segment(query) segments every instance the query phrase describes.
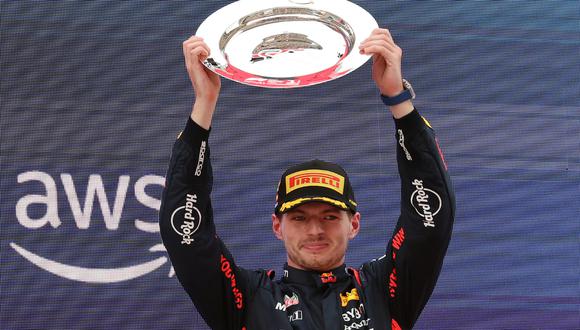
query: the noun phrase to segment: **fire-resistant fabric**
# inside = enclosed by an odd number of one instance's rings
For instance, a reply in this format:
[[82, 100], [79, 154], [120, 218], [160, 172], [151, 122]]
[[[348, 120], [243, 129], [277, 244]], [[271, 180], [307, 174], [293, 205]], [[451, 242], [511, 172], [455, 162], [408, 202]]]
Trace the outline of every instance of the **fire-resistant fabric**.
[[[344, 266], [322, 273], [299, 270], [285, 265], [283, 276], [278, 280], [272, 271], [244, 269], [236, 264], [233, 257], [216, 233], [210, 197], [213, 179], [208, 142], [209, 132], [188, 119], [185, 130], [175, 142], [166, 179], [160, 212], [161, 235], [179, 280], [207, 324], [213, 329], [300, 329], [409, 329], [413, 327], [434, 289], [451, 236], [455, 207], [455, 198], [447, 167], [433, 130], [416, 110], [406, 116], [396, 120], [397, 158], [401, 184], [401, 214], [387, 245], [385, 255], [365, 263], [357, 269]], [[388, 228], [375, 228], [387, 232]]]

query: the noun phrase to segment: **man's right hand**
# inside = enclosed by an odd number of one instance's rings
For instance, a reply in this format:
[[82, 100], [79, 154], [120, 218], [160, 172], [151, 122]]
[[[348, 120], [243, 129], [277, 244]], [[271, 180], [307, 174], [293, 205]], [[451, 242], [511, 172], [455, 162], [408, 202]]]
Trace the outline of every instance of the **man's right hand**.
[[204, 66], [202, 63], [210, 54], [210, 50], [208, 46], [201, 37], [193, 36], [183, 42], [183, 51], [187, 70], [196, 95], [195, 105], [191, 115], [192, 119], [201, 126], [207, 129], [211, 124], [211, 120], [219, 95], [221, 87], [221, 81], [219, 76]]
[[204, 66], [202, 63], [210, 54], [210, 50], [208, 46], [201, 37], [193, 36], [183, 42], [183, 49], [186, 67], [191, 81], [196, 94], [196, 98], [204, 98], [209, 100], [207, 101], [217, 100], [221, 86], [221, 82], [219, 76]]

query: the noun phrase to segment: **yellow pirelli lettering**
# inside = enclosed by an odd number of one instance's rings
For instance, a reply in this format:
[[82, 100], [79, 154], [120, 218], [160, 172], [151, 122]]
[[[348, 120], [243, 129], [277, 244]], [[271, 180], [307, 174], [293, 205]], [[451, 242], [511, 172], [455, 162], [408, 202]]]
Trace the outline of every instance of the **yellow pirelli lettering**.
[[344, 192], [345, 178], [342, 176], [330, 171], [322, 170], [305, 170], [297, 172], [291, 174], [286, 177], [286, 194], [298, 189], [311, 186], [316, 186], [328, 188], [336, 191], [341, 194]]

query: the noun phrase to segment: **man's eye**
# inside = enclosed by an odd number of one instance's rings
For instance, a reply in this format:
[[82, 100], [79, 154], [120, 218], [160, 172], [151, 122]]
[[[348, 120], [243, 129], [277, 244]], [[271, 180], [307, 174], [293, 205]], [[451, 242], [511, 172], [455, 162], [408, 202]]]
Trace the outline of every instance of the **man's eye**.
[[332, 215], [328, 215], [323, 218], [326, 220], [336, 220], [339, 218], [336, 216]]
[[298, 221], [304, 221], [305, 219], [305, 217], [303, 216], [293, 216], [292, 215], [291, 220]]

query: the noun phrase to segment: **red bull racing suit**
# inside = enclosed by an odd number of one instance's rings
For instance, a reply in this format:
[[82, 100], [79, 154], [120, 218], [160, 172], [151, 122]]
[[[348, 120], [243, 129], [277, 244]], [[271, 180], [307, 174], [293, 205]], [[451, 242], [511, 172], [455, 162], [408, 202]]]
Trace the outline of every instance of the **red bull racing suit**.
[[160, 212], [161, 235], [179, 280], [207, 324], [213, 329], [264, 329], [268, 330], [291, 329], [309, 330], [318, 329], [411, 329], [434, 289], [451, 236], [455, 204], [454, 195], [444, 158], [433, 131], [428, 122], [415, 110], [408, 115], [395, 121], [396, 127], [398, 168], [401, 179], [401, 213], [383, 256], [365, 263], [357, 269], [344, 266], [321, 273], [299, 270], [286, 265], [281, 279], [276, 279], [272, 271], [244, 269], [238, 265], [215, 231], [210, 196], [212, 185], [212, 172], [208, 142], [209, 131], [205, 130], [189, 119], [185, 129], [174, 145], [166, 180]]

